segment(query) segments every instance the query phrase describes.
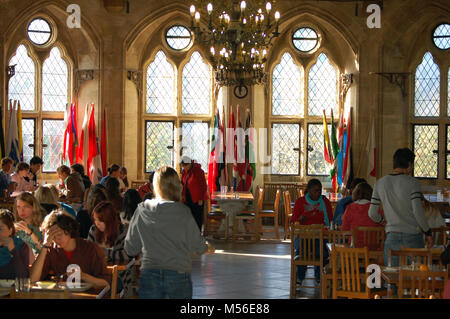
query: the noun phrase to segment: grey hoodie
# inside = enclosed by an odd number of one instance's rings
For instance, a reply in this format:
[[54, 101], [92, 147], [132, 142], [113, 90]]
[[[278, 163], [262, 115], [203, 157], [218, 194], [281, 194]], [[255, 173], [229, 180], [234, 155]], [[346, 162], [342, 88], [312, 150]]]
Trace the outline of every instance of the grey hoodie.
[[133, 256], [141, 253], [141, 269], [164, 269], [173, 270], [181, 272], [191, 272], [192, 266], [190, 254], [195, 251], [198, 255], [207, 252], [207, 246], [192, 215], [190, 210], [187, 206], [180, 202], [167, 201], [158, 199], [151, 199], [139, 204], [131, 220], [125, 240], [124, 248], [128, 255]]

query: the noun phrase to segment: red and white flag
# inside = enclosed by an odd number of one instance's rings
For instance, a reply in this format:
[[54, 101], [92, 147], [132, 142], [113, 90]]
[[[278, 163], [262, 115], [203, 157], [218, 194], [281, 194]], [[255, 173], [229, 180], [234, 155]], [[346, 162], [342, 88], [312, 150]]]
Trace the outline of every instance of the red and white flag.
[[106, 109], [104, 109], [103, 116], [102, 125], [101, 144], [100, 150], [101, 154], [102, 170], [103, 174], [106, 175], [107, 173], [107, 140], [106, 121]]
[[82, 162], [84, 167], [87, 167], [87, 163], [89, 154], [89, 137], [88, 132], [89, 112], [90, 108], [88, 103], [86, 103], [84, 113], [84, 117], [82, 125], [82, 128], [80, 136], [80, 143], [78, 151], [78, 157], [80, 161], [81, 162]]
[[89, 143], [89, 147], [88, 170], [88, 174], [93, 184], [98, 184], [103, 176], [102, 173], [100, 154], [98, 139], [96, 131], [95, 121], [95, 117], [94, 104], [92, 105], [88, 127]]

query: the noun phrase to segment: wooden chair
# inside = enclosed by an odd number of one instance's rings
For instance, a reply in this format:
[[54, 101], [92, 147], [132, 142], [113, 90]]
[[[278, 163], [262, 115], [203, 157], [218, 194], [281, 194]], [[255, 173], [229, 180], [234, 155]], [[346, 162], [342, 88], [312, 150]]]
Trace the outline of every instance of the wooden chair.
[[[279, 238], [278, 219], [279, 211], [280, 197], [281, 193], [280, 189], [277, 189], [274, 204], [274, 209], [272, 210], [261, 210], [259, 213], [258, 224], [260, 233], [269, 232], [275, 232], [275, 235], [278, 240]], [[262, 226], [262, 218], [264, 217], [273, 218], [274, 228], [275, 229], [263, 229]], [[263, 196], [260, 190], [260, 195], [258, 196]]]
[[388, 250], [388, 266], [392, 266], [392, 257], [398, 257], [399, 259], [398, 266], [410, 266], [414, 262], [415, 265], [419, 265], [424, 264], [430, 267], [431, 265], [436, 264], [442, 266], [440, 259], [440, 256], [443, 250], [434, 248], [430, 249], [424, 248], [410, 248], [402, 247], [401, 250]]
[[[290, 299], [296, 298], [297, 292], [297, 288], [307, 287], [297, 283], [297, 275], [296, 266], [307, 266], [311, 265], [320, 267], [320, 274], [323, 274], [323, 256], [324, 254], [323, 249], [324, 245], [323, 238], [323, 225], [302, 225], [296, 224], [291, 226], [290, 230], [291, 246], [291, 265], [290, 288]], [[295, 240], [298, 236], [299, 248], [299, 254], [297, 255], [295, 251]], [[319, 250], [319, 258], [316, 257], [316, 250]], [[316, 246], [316, 240], [319, 240], [319, 247]]]
[[385, 227], [372, 227], [358, 226], [353, 229], [353, 243], [354, 247], [359, 248], [367, 246], [369, 251], [369, 258], [371, 262], [381, 265], [383, 264], [384, 243], [386, 238], [385, 231]]
[[284, 219], [284, 239], [285, 241], [290, 234], [289, 229], [289, 227], [292, 215], [291, 197], [290, 194], [289, 190], [287, 190], [283, 192], [284, 206], [284, 212], [285, 210]]
[[[211, 235], [215, 236], [219, 236], [223, 235], [224, 239], [227, 237], [228, 223], [228, 219], [225, 213], [224, 213], [218, 208], [212, 207], [210, 199], [208, 197], [206, 207], [204, 211], [203, 220], [203, 236], [205, 237]], [[225, 223], [225, 226], [223, 234], [218, 232], [218, 230], [223, 222]]]
[[380, 296], [386, 294], [384, 290], [377, 291], [368, 288], [366, 284], [368, 275], [366, 271], [369, 264], [368, 248], [355, 248], [333, 245], [331, 254], [332, 268], [332, 291], [333, 299], [337, 299], [338, 297], [367, 299], [374, 298], [377, 293]]
[[[240, 237], [248, 237], [252, 238], [257, 241], [260, 239], [260, 235], [259, 228], [260, 230], [259, 221], [260, 223], [259, 214], [262, 209], [264, 197], [264, 188], [257, 186], [257, 191], [258, 195], [257, 202], [255, 209], [242, 211], [241, 213], [236, 214], [233, 218], [233, 230], [232, 239], [236, 240]], [[239, 233], [239, 221], [242, 221], [243, 223], [247, 223], [247, 225], [252, 224], [250, 232], [246, 230], [246, 224], [244, 224], [244, 231]]]
[[435, 298], [442, 299], [446, 283], [448, 279], [448, 270], [430, 271], [410, 270], [404, 269], [400, 269], [399, 276], [399, 283], [398, 296], [399, 298], [420, 299], [433, 299]]
[[108, 291], [111, 291], [110, 298], [111, 299], [118, 299], [119, 294], [117, 292], [118, 269], [118, 265], [113, 265], [111, 266], [107, 266], [107, 270], [108, 272], [111, 276], [111, 282], [110, 286], [106, 286], [97, 296], [96, 299], [103, 299], [105, 295], [106, 295]]
[[446, 246], [449, 242], [450, 244], [450, 227], [442, 226], [444, 227], [436, 228], [431, 228], [433, 239], [434, 244], [437, 245]]

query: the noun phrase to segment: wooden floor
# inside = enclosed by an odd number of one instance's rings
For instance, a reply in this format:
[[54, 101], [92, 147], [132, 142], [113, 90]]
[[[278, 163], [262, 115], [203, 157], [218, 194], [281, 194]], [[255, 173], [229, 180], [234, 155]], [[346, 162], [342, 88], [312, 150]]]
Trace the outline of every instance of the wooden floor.
[[[277, 299], [289, 299], [290, 271], [290, 241], [277, 240], [270, 234], [264, 233], [263, 239], [257, 243], [246, 243], [209, 239], [216, 249], [216, 253], [212, 255], [204, 255], [193, 258], [193, 266], [192, 275], [194, 299]], [[319, 287], [302, 289], [298, 294], [297, 298], [320, 298]], [[307, 285], [313, 286], [315, 281], [313, 267], [307, 270]], [[283, 231], [280, 227], [280, 236], [282, 237]]]

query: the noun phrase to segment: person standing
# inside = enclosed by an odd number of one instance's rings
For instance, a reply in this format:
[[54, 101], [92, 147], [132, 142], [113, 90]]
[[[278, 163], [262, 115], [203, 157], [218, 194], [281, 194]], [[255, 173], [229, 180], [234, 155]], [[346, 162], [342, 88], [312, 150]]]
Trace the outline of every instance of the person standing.
[[[425, 244], [422, 230], [425, 234], [426, 245], [430, 248], [433, 244], [432, 236], [421, 201], [422, 194], [420, 184], [414, 177], [410, 176], [414, 163], [415, 154], [408, 148], [401, 148], [394, 153], [393, 160], [393, 172], [377, 181], [374, 187], [369, 210], [369, 216], [374, 222], [379, 223], [383, 222], [383, 218], [378, 212], [381, 203], [383, 207], [384, 217], [386, 221], [386, 238], [384, 248], [384, 263], [388, 266], [388, 254], [389, 250], [400, 250], [402, 246], [409, 248], [424, 248]], [[391, 262], [391, 266], [398, 266], [398, 256], [393, 256]]]
[[184, 203], [190, 208], [193, 216], [201, 232], [203, 220], [203, 210], [204, 202], [207, 198], [207, 187], [205, 175], [204, 171], [202, 169], [200, 164], [196, 163], [190, 158], [184, 155], [181, 160], [182, 174], [183, 194], [182, 198]]

